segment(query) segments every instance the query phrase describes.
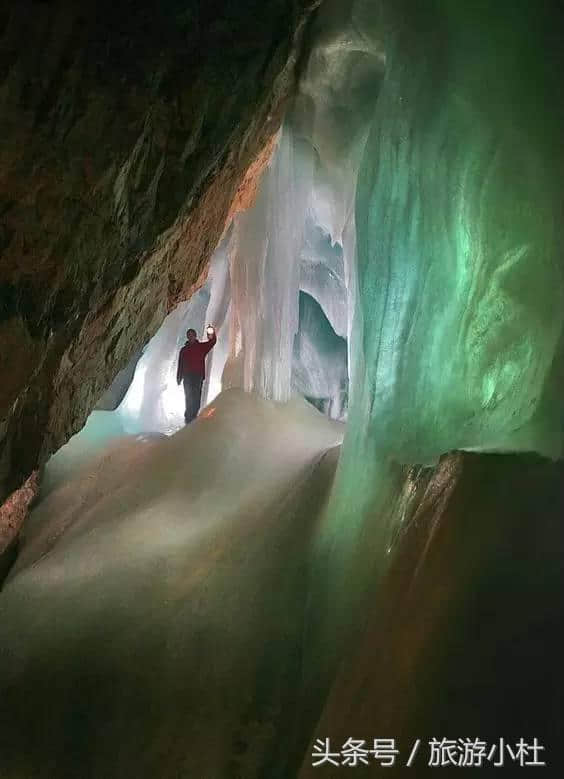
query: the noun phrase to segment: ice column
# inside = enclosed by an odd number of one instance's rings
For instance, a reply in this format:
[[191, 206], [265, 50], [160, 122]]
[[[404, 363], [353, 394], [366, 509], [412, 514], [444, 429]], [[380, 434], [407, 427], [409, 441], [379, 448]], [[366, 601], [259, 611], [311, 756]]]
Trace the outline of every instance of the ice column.
[[231, 256], [232, 326], [232, 352], [225, 374], [225, 385], [240, 386], [247, 391], [255, 391], [267, 398], [284, 401], [289, 398], [290, 390], [293, 344], [298, 321], [299, 261], [312, 176], [312, 153], [305, 143], [296, 140], [292, 132], [285, 126], [270, 165], [263, 175], [256, 202], [251, 209], [238, 215], [234, 227], [234, 243]]
[[212, 257], [208, 278], [210, 295], [206, 315], [206, 323], [210, 323], [216, 327], [217, 343], [207, 357], [206, 366], [206, 380], [202, 392], [203, 405], [211, 402], [222, 391], [222, 375], [229, 351], [230, 340], [229, 336], [230, 304], [231, 287], [229, 269], [229, 249], [232, 239], [232, 229], [227, 234]]
[[[345, 323], [335, 317], [336, 307], [324, 305], [323, 296], [318, 299], [337, 333], [347, 337], [349, 348], [354, 337], [353, 319], [356, 297], [356, 246], [355, 199], [358, 173], [385, 64], [380, 25], [381, 4], [363, 0], [326, 0], [317, 16], [312, 33], [314, 42], [302, 79], [291, 120], [298, 133], [309, 139], [316, 151], [316, 162], [311, 204], [311, 221], [323, 236], [328, 236], [331, 244], [339, 250], [340, 267], [336, 274], [345, 291], [344, 303]], [[312, 283], [315, 267], [304, 268], [304, 289], [315, 296]], [[325, 251], [325, 263], [332, 275], [337, 270], [333, 263], [337, 256]], [[305, 249], [320, 251], [320, 243], [312, 233]], [[352, 390], [356, 382], [350, 372], [355, 366], [349, 358], [349, 377]]]

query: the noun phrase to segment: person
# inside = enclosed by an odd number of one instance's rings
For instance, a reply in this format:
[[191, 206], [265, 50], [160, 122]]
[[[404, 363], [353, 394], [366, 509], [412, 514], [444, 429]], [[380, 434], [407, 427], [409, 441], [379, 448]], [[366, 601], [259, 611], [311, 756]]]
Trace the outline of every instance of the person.
[[177, 384], [184, 383], [185, 403], [185, 423], [189, 423], [195, 419], [200, 409], [202, 387], [205, 377], [205, 357], [214, 346], [217, 340], [215, 329], [210, 324], [207, 328], [207, 342], [200, 342], [194, 329], [188, 329], [186, 335], [187, 339], [179, 354], [177, 372]]

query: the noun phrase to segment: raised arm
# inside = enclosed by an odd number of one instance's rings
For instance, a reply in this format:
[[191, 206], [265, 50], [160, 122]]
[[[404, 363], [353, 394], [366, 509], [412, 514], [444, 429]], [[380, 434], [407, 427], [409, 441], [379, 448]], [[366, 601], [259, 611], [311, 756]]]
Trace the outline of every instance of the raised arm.
[[208, 341], [204, 343], [204, 347], [203, 351], [205, 356], [210, 350], [211, 350], [216, 343], [217, 341], [217, 337], [215, 332], [215, 330], [213, 334], [209, 339], [208, 337]]

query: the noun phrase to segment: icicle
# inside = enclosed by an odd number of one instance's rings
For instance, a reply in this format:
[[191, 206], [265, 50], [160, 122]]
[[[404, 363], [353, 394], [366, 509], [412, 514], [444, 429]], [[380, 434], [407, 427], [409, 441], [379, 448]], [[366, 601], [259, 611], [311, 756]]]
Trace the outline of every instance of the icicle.
[[[255, 205], [248, 211], [236, 216], [234, 246], [231, 257], [232, 309], [232, 345], [231, 364], [227, 369], [232, 386], [238, 383], [247, 391], [256, 391], [266, 398], [284, 401], [290, 396], [293, 343], [298, 327], [299, 261], [312, 177], [312, 151], [302, 142], [297, 141], [286, 126], [282, 131], [278, 147], [268, 168], [263, 175]], [[233, 367], [239, 364], [239, 374]]]

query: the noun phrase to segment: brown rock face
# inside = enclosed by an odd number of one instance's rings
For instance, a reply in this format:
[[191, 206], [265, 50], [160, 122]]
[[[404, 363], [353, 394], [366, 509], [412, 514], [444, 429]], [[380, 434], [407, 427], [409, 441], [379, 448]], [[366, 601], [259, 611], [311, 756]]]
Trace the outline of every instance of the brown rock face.
[[[464, 748], [457, 739], [476, 738], [498, 747], [490, 763], [484, 758], [482, 767], [491, 769], [500, 758], [499, 745], [502, 737], [513, 749], [521, 737], [530, 745], [536, 737], [544, 749], [538, 756], [551, 769], [550, 776], [562, 776], [561, 727], [563, 708], [562, 646], [564, 637], [562, 595], [564, 568], [562, 561], [564, 497], [564, 465], [526, 456], [457, 453], [445, 456], [435, 470], [411, 471], [405, 490], [410, 497], [402, 534], [397, 540], [390, 568], [376, 593], [366, 599], [364, 632], [340, 668], [298, 777], [314, 777], [322, 767], [326, 776], [340, 776], [344, 768], [328, 764], [313, 769], [313, 740], [328, 738], [337, 753], [348, 738], [364, 739], [372, 749], [373, 739], [395, 739], [399, 754], [388, 767], [372, 757], [357, 766], [359, 776], [406, 775], [408, 756], [419, 738], [420, 742], [411, 767], [415, 776], [434, 776], [436, 768], [429, 743], [433, 739], [454, 739], [453, 760], [464, 760]], [[505, 766], [513, 777], [520, 766], [505, 751]], [[480, 767], [475, 763], [444, 763], [448, 777], [456, 767]]]
[[0, 507], [0, 587], [17, 552], [18, 535], [27, 516], [29, 508], [38, 491], [38, 472], [33, 472], [23, 485], [11, 495]]
[[0, 375], [0, 499], [22, 482], [36, 466], [78, 430], [105, 389], [134, 352], [153, 334], [169, 309], [188, 294], [204, 273], [236, 197], [240, 199], [245, 176], [279, 127], [285, 101], [292, 88], [304, 26], [317, 0], [228, 2], [221, 0], [55, 3], [23, 1], [0, 13]]

